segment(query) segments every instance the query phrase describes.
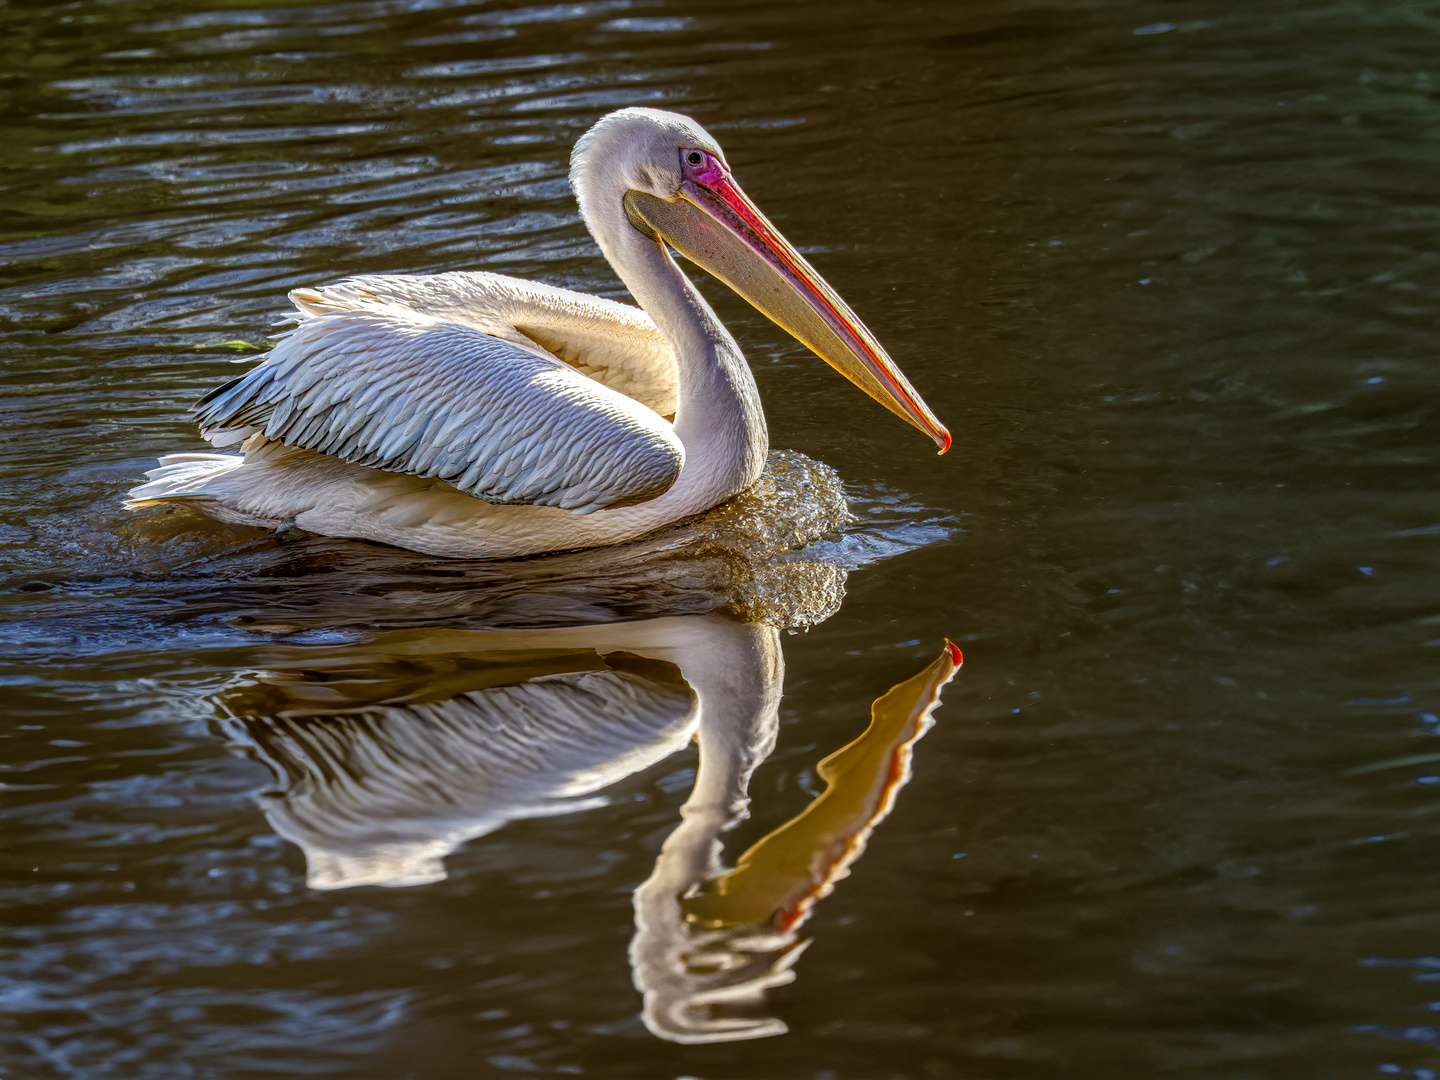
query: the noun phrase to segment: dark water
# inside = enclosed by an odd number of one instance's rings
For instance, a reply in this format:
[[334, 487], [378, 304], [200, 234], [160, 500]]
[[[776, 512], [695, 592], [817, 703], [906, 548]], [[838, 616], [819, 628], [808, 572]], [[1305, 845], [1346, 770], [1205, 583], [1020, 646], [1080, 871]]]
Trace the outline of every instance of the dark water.
[[[702, 1077], [1435, 1076], [1440, 1045], [1440, 615], [1435, 358], [1440, 300], [1440, 5], [1418, 2], [817, 4], [584, 2], [533, 6], [390, 0], [302, 6], [85, 0], [0, 6], [0, 310], [5, 338], [0, 542], [4, 551], [4, 1077]], [[705, 286], [752, 359], [775, 443], [834, 466], [860, 519], [774, 577], [750, 552], [460, 571], [360, 544], [208, 526], [184, 515], [127, 517], [119, 498], [160, 452], [201, 448], [185, 406], [235, 370], [223, 340], [264, 341], [290, 288], [354, 273], [484, 268], [622, 296], [579, 222], [564, 179], [570, 144], [602, 112], [635, 103], [688, 111], [720, 138], [745, 188], [867, 321], [956, 436], [944, 459], [732, 296]], [[822, 787], [815, 764], [862, 731], [871, 699], [932, 661], [948, 635], [966, 652], [889, 818], [807, 924], [794, 982], [717, 1013], [781, 1020], [789, 1033], [753, 1041], [676, 1045], [645, 1027], [630, 957], [637, 889], [659, 871], [698, 764], [680, 723], [693, 698], [666, 660], [608, 660], [607, 620], [709, 619], [718, 601], [740, 621], [818, 625], [778, 637], [786, 665], [776, 748], [750, 780], [751, 818], [726, 837], [726, 860], [802, 811]], [[323, 662], [344, 674], [326, 708], [369, 739], [423, 708], [507, 679], [524, 690], [626, 682], [641, 753], [567, 814], [465, 803], [469, 773], [425, 785], [447, 756], [415, 748], [392, 778], [492, 826], [401, 888], [307, 889], [307, 858], [272, 822], [286, 786], [325, 772], [283, 672]], [[444, 635], [572, 623], [529, 668]], [[337, 743], [333, 782], [369, 775], [361, 751]], [[384, 826], [389, 808], [350, 810]]]

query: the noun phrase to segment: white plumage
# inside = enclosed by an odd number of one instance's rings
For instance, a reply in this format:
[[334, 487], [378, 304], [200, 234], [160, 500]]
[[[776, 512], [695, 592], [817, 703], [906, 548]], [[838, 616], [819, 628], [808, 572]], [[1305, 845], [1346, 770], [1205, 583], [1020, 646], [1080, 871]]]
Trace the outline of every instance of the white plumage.
[[195, 408], [202, 432], [216, 447], [238, 446], [242, 453], [169, 455], [129, 497], [130, 507], [186, 502], [222, 521], [272, 527], [290, 523], [319, 534], [370, 539], [443, 556], [494, 558], [621, 543], [715, 506], [754, 483], [762, 470], [769, 439], [753, 378], [736, 343], [672, 259], [667, 241], [731, 285], [882, 403], [948, 446], [948, 437], [854, 315], [734, 186], [717, 143], [690, 118], [650, 109], [625, 109], [601, 119], [576, 145], [570, 174], [586, 224], [641, 308], [488, 273], [361, 277], [291, 293], [301, 321], [255, 369], [211, 392]]

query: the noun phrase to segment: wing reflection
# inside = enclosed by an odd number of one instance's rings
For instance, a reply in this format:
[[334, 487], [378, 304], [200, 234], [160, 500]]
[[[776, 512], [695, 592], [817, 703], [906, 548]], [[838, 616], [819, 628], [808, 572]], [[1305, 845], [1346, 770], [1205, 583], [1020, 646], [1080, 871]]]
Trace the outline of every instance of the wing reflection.
[[690, 1043], [756, 1038], [785, 1031], [779, 1019], [735, 1014], [735, 1005], [757, 1004], [766, 988], [792, 980], [791, 967], [803, 948], [795, 932], [813, 905], [845, 872], [907, 778], [909, 756], [959, 659], [951, 646], [923, 672], [879, 699], [868, 731], [819, 766], [829, 787], [805, 812], [752, 847], [729, 872], [720, 873], [721, 833], [746, 815], [748, 780], [774, 746], [784, 666], [778, 632], [764, 623], [739, 623], [718, 615], [689, 615], [542, 630], [409, 630], [384, 632], [345, 645], [271, 645], [254, 684], [231, 689], [219, 697], [231, 736], [271, 766], [283, 788], [263, 799], [272, 827], [305, 851], [308, 884], [319, 889], [427, 884], [445, 877], [443, 858], [460, 845], [516, 819], [574, 811], [603, 800], [602, 790], [699, 739], [700, 761], [695, 785], [649, 879], [636, 890], [632, 965], [648, 1028], [661, 1038]]
[[232, 733], [272, 767], [285, 789], [265, 801], [272, 827], [305, 850], [309, 885], [337, 889], [360, 884], [411, 885], [443, 878], [442, 858], [457, 847], [514, 819], [570, 812], [598, 791], [684, 747], [694, 735], [702, 706], [719, 718], [751, 700], [777, 701], [780, 677], [777, 633], [768, 627], [735, 623], [718, 616], [691, 616], [538, 631], [403, 631], [380, 634], [365, 642], [335, 647], [274, 647], [258, 683], [220, 696]]

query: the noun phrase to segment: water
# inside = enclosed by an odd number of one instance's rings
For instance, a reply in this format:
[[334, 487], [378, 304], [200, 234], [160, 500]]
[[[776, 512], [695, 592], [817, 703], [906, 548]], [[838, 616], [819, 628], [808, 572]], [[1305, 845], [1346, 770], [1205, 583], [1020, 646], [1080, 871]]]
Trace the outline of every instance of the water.
[[[15, 1077], [410, 1076], [1433, 1076], [1440, 921], [1433, 901], [1440, 779], [1434, 346], [1439, 310], [1440, 8], [1422, 3], [905, 4], [360, 2], [301, 6], [82, 2], [0, 7], [0, 275], [5, 344], [0, 541], [4, 551], [4, 1072]], [[864, 318], [956, 436], [945, 459], [713, 282], [702, 284], [753, 362], [775, 443], [834, 467], [857, 515], [778, 569], [763, 535], [625, 560], [459, 569], [358, 544], [124, 514], [118, 500], [160, 452], [200, 448], [184, 408], [235, 369], [226, 340], [264, 341], [290, 288], [350, 273], [487, 269], [623, 296], [580, 225], [564, 179], [570, 144], [604, 110], [638, 102], [691, 112], [721, 140], [743, 186]], [[279, 754], [290, 668], [328, 656], [370, 693], [333, 706], [352, 718], [516, 674], [443, 634], [607, 633], [654, 619], [715, 619], [738, 628], [788, 625], [775, 747], [750, 778], [751, 818], [723, 837], [727, 862], [803, 811], [824, 786], [815, 765], [864, 729], [869, 702], [934, 660], [947, 636], [966, 651], [890, 815], [804, 925], [794, 981], [730, 1012], [784, 1023], [786, 1035], [692, 1046], [660, 1039], [644, 1024], [630, 956], [638, 903], [696, 781], [674, 661], [601, 668], [597, 647], [551, 642], [544, 654], [667, 703], [649, 747], [563, 815], [519, 816], [426, 867], [427, 885], [308, 889], [306, 853], [276, 832]]]

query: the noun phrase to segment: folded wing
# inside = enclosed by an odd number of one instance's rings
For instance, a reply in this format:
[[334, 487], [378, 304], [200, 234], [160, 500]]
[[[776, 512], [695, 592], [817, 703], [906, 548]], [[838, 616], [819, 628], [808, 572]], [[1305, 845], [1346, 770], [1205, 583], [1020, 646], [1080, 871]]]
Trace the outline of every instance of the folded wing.
[[339, 311], [304, 320], [254, 369], [210, 393], [194, 407], [203, 433], [214, 445], [231, 445], [259, 433], [272, 440], [386, 471], [438, 479], [484, 501], [554, 506], [582, 513], [647, 501], [667, 491], [679, 475], [685, 453], [669, 424], [654, 411], [535, 348], [500, 339], [469, 326], [378, 305], [373, 309]]
[[304, 317], [342, 310], [404, 308], [429, 318], [471, 326], [491, 335], [526, 345], [537, 344], [587, 376], [646, 405], [664, 417], [673, 416], [676, 407], [677, 369], [672, 349], [646, 313], [638, 308], [608, 299], [484, 271], [457, 271], [433, 275], [372, 275], [350, 278], [321, 287], [297, 289], [289, 295]]

